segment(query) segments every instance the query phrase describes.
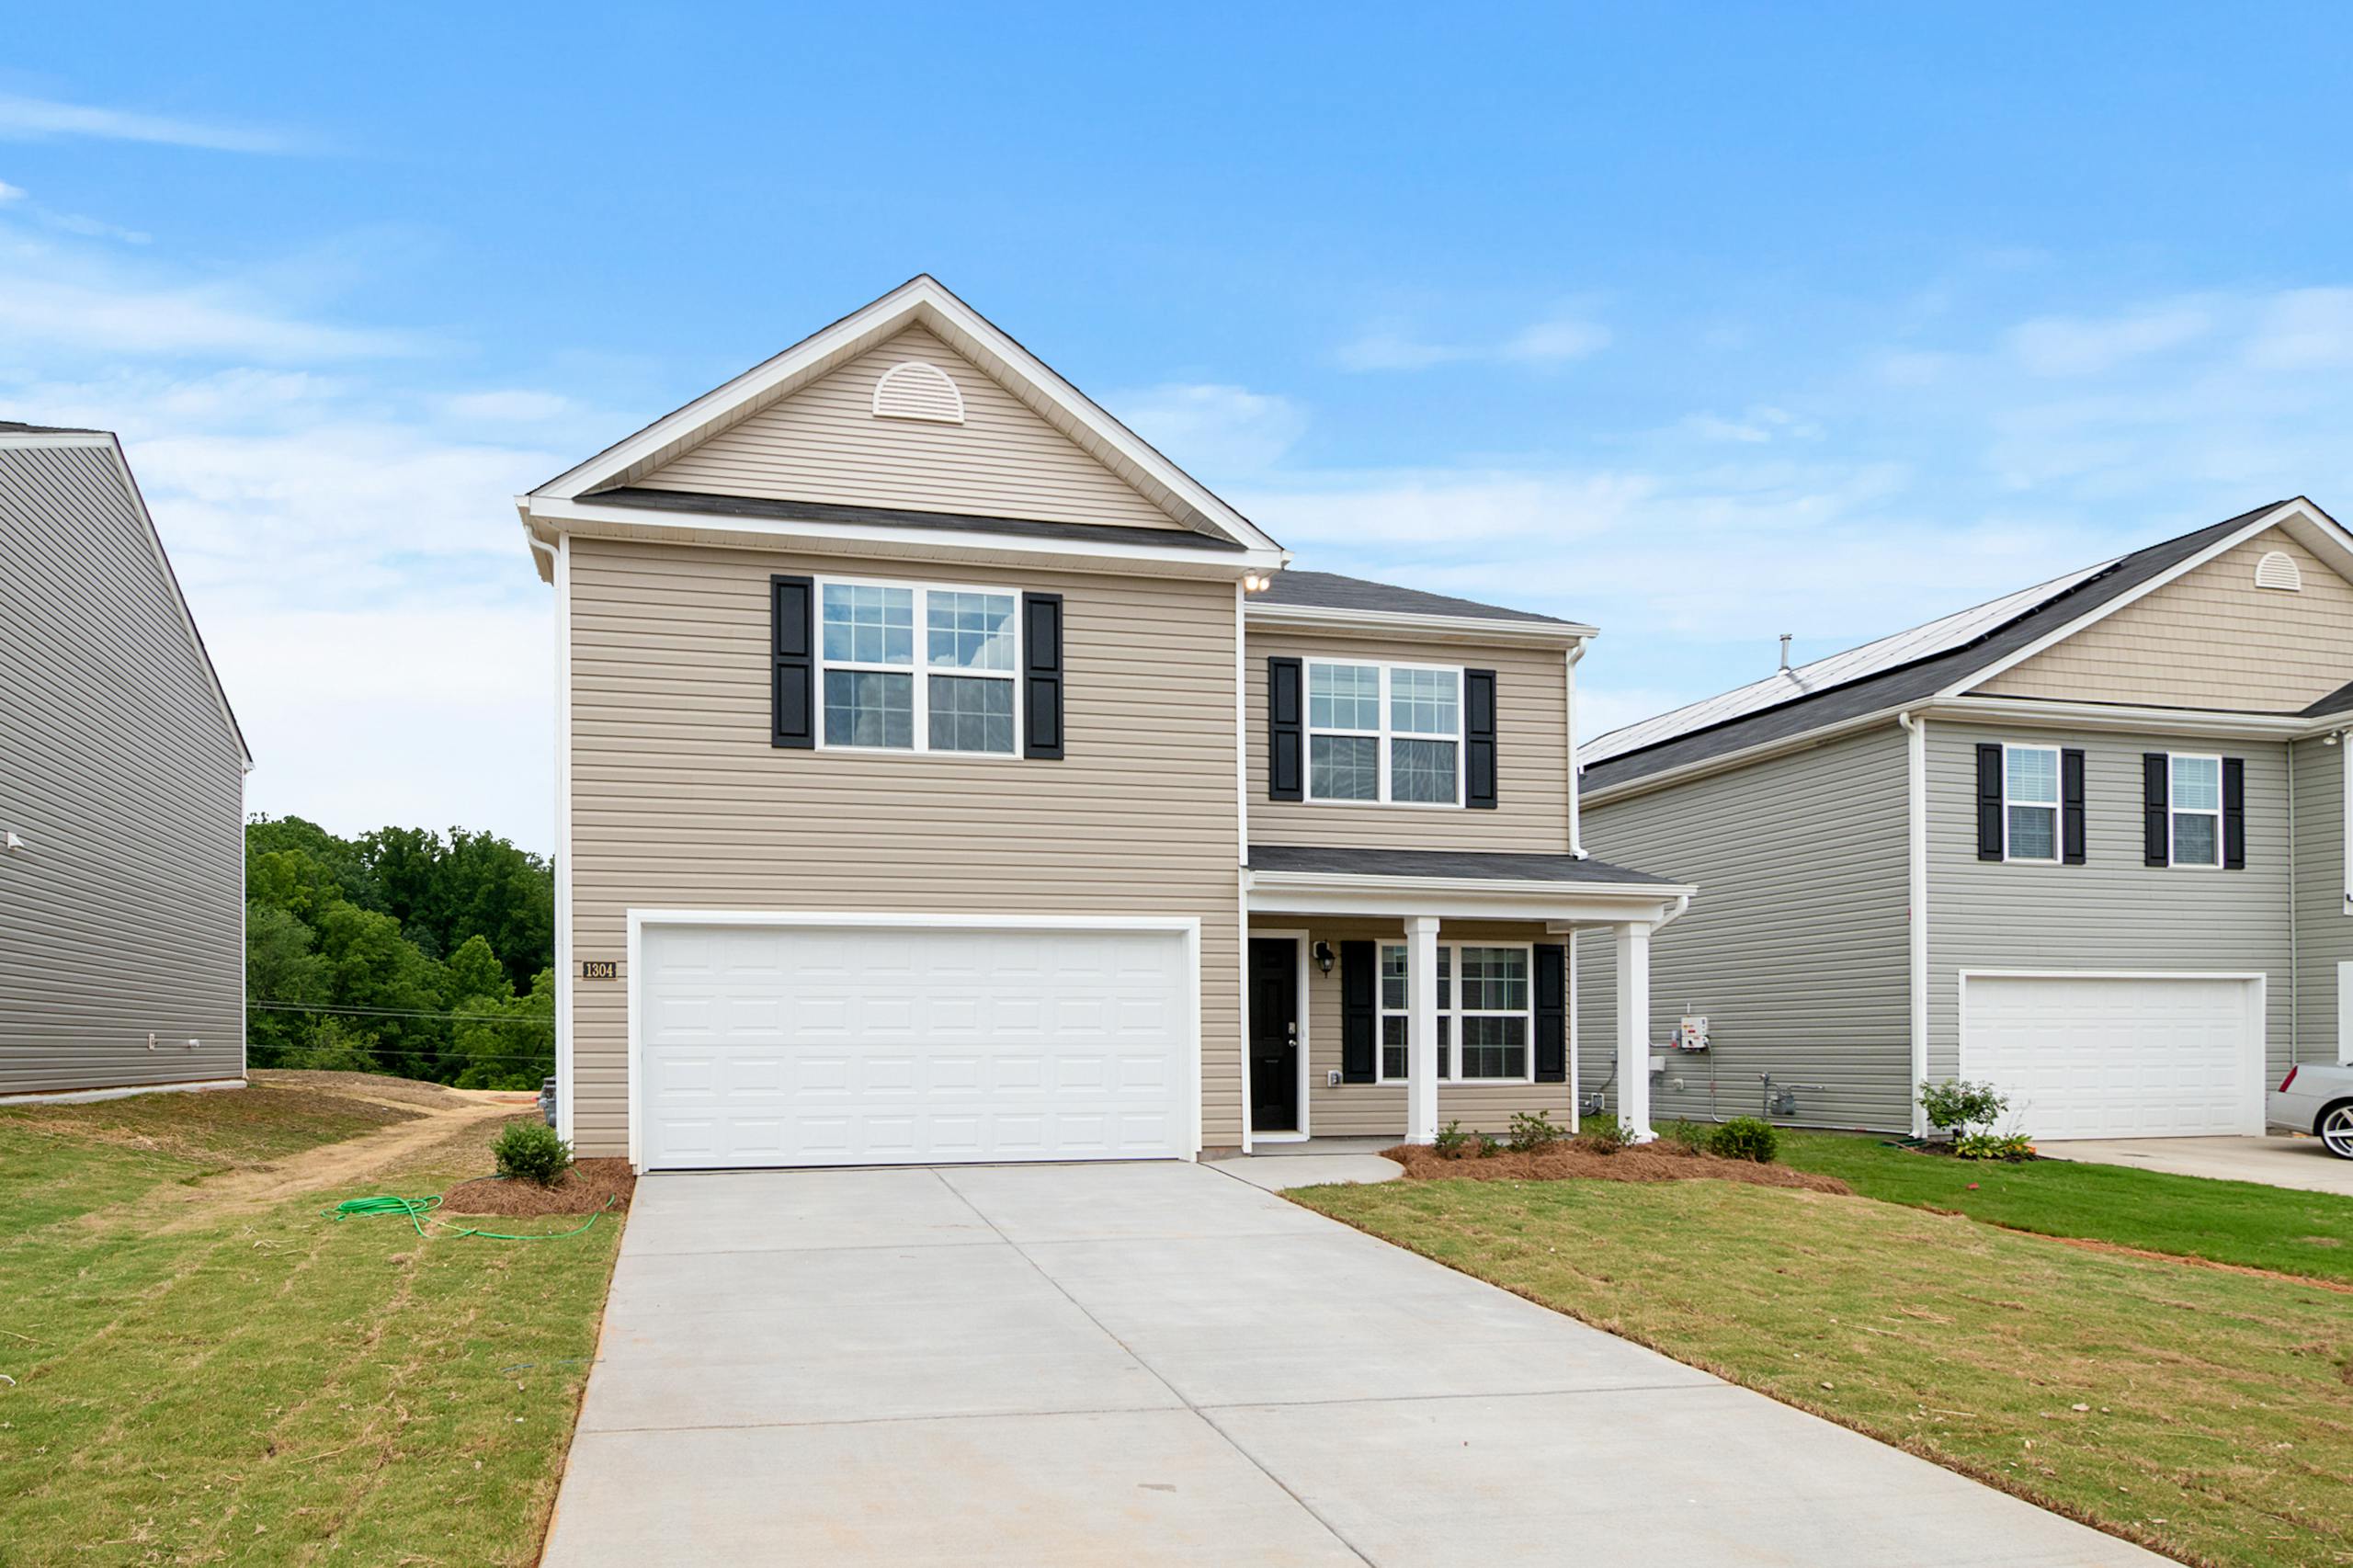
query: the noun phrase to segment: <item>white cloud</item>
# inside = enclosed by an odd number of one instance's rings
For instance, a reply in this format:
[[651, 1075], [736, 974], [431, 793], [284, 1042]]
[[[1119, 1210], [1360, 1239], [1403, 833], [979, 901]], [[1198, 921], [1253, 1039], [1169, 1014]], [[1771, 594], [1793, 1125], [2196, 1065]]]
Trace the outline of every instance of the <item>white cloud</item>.
[[415, 345], [402, 334], [326, 324], [287, 314], [235, 288], [214, 284], [167, 286], [92, 282], [52, 277], [0, 263], [0, 335], [17, 345], [43, 344], [76, 354], [97, 352], [141, 356], [230, 355], [281, 362], [388, 356], [415, 351]]
[[143, 245], [151, 243], [153, 236], [147, 232], [131, 229], [82, 214], [39, 210], [37, 215], [42, 222], [60, 231], [86, 237], [111, 239], [129, 244]]
[[1290, 399], [1225, 384], [1165, 383], [1154, 387], [1112, 393], [1104, 400], [1105, 406], [1181, 467], [1208, 480], [1255, 474], [1275, 464], [1296, 442], [1307, 427], [1304, 413]]
[[281, 132], [11, 95], [0, 95], [0, 139], [32, 140], [74, 137], [172, 145], [209, 150], [264, 153], [299, 151], [296, 141]]
[[2180, 302], [2107, 319], [2045, 317], [2023, 323], [2007, 334], [2006, 346], [2018, 362], [2033, 374], [2056, 377], [2084, 377], [2106, 372], [2128, 360], [2181, 347], [2205, 335], [2214, 324], [2208, 312], [2193, 302]]
[[1612, 336], [1606, 326], [1571, 315], [1559, 315], [1534, 324], [1497, 343], [1438, 343], [1419, 337], [1396, 323], [1381, 323], [1339, 348], [1336, 357], [1341, 368], [1354, 371], [1419, 370], [1448, 362], [1501, 362], [1540, 366], [1555, 365], [1587, 357], [1608, 346]]
[[573, 400], [561, 394], [531, 389], [506, 388], [449, 395], [440, 403], [445, 413], [457, 419], [496, 424], [538, 424], [579, 412]]
[[2288, 291], [2272, 299], [2262, 311], [2247, 353], [2248, 364], [2266, 370], [2291, 370], [2339, 367], [2353, 363], [2353, 288], [2313, 288]]
[[1541, 364], [1561, 362], [1584, 358], [1607, 347], [1612, 337], [1608, 328], [1586, 321], [1563, 318], [1539, 323], [1523, 330], [1501, 347], [1497, 357], [1513, 361]]
[[22, 199], [28, 193], [21, 187], [0, 180], [0, 203]]

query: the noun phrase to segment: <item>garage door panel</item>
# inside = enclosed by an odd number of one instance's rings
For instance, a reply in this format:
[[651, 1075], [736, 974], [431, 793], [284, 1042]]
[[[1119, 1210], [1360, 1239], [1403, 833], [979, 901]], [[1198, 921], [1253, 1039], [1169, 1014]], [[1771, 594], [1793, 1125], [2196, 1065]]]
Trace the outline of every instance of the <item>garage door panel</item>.
[[1191, 973], [1181, 933], [647, 926], [638, 963], [643, 1159], [654, 1168], [769, 1165], [926, 1163], [957, 1160], [1165, 1157], [1183, 1153], [1189, 1137]]
[[2142, 976], [1979, 975], [1967, 977], [1962, 1002], [1961, 1076], [1992, 1081], [2011, 1099], [2010, 1119], [2027, 1134], [2042, 1140], [2227, 1134], [2253, 1131], [2260, 1119], [2260, 1027], [2256, 983], [2236, 976]]

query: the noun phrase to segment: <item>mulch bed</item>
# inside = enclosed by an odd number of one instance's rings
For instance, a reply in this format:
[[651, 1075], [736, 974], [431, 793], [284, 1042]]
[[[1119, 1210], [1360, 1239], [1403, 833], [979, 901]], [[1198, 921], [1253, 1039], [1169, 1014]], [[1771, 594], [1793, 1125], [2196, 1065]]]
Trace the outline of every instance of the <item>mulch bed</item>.
[[603, 1211], [608, 1205], [616, 1210], [628, 1209], [636, 1181], [626, 1158], [579, 1159], [552, 1187], [489, 1176], [462, 1183], [445, 1193], [442, 1212], [514, 1216], [583, 1214]]
[[1577, 1138], [1541, 1153], [1501, 1153], [1484, 1157], [1445, 1158], [1427, 1145], [1401, 1145], [1381, 1152], [1402, 1166], [1404, 1179], [1543, 1180], [1586, 1179], [1640, 1182], [1712, 1180], [1849, 1196], [1853, 1189], [1838, 1178], [1775, 1165], [1721, 1158], [1665, 1141], [1603, 1153], [1589, 1141]]

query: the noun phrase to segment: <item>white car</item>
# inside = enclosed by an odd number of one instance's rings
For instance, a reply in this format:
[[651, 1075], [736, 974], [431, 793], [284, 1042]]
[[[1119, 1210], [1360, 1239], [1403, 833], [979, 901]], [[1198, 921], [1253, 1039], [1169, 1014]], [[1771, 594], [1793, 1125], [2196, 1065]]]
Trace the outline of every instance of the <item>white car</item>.
[[2272, 1126], [2318, 1137], [2332, 1155], [2353, 1160], [2353, 1065], [2306, 1063], [2292, 1066], [2279, 1086], [2268, 1095], [2267, 1121]]

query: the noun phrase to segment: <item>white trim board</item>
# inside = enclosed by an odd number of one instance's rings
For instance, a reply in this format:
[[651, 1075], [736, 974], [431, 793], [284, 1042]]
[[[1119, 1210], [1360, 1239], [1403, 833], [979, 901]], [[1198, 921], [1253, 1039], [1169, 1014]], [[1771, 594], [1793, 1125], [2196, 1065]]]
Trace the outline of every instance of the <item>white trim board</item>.
[[1198, 916], [1143, 916], [1093, 915], [964, 915], [906, 913], [710, 910], [630, 907], [626, 911], [626, 1091], [629, 1159], [634, 1171], [643, 1173], [642, 1122], [642, 994], [640, 983], [642, 935], [647, 926], [767, 926], [785, 928], [991, 930], [1163, 932], [1183, 936], [1189, 980], [1188, 1018], [1183, 1022], [1189, 1060], [1190, 1094], [1188, 1160], [1198, 1158], [1202, 1146], [1203, 1096], [1201, 922]]
[[556, 711], [554, 771], [556, 844], [554, 876], [557, 1135], [569, 1143], [576, 1140], [574, 1006], [576, 996], [574, 932], [574, 863], [572, 792], [573, 733], [570, 539], [560, 536], [551, 548], [533, 543], [552, 557], [551, 569], [555, 590], [554, 652]]

